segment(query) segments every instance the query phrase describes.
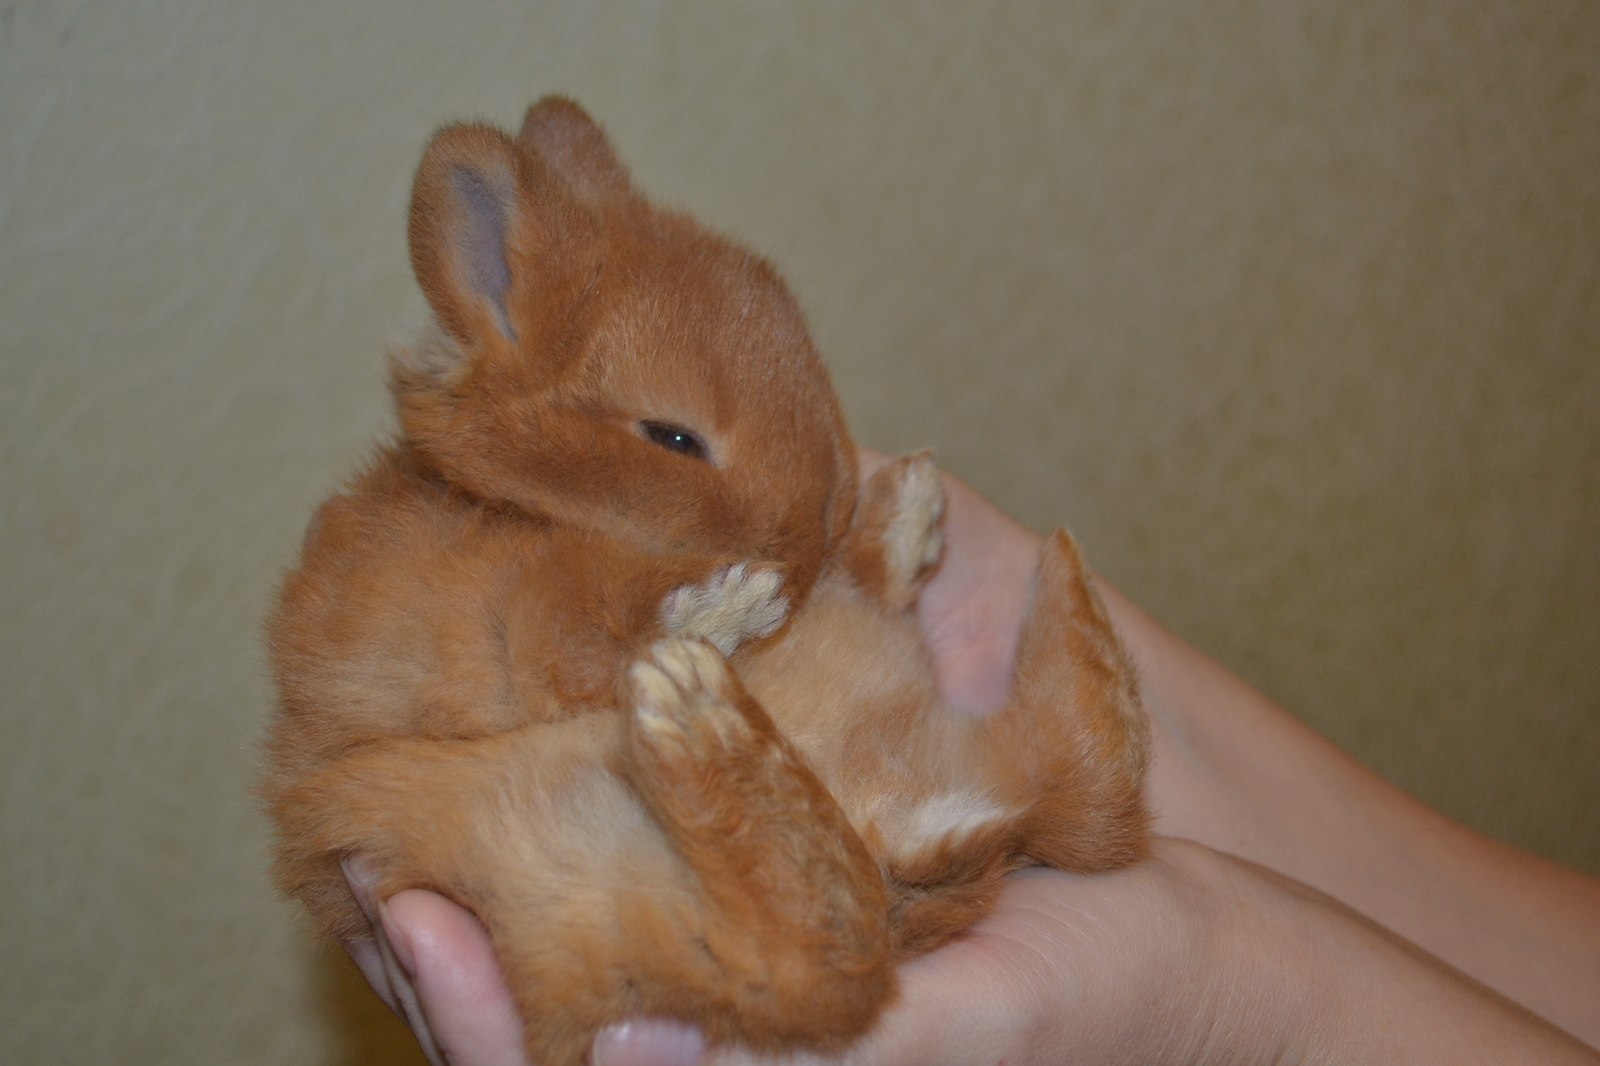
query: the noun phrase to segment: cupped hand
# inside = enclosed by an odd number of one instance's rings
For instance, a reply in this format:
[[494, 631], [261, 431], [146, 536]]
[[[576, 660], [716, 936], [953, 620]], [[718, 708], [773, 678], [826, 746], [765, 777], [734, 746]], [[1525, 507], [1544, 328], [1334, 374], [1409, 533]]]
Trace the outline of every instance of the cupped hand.
[[[374, 898], [358, 861], [347, 866], [347, 877], [373, 928], [374, 938], [345, 945], [376, 992], [412, 1027], [431, 1062], [468, 1066], [507, 1066], [524, 1062], [516, 1011], [500, 977], [488, 935], [468, 911], [435, 894], [418, 890], [405, 891], [384, 902]], [[947, 476], [944, 558], [919, 599], [919, 617], [936, 662], [941, 688], [956, 709], [975, 714], [998, 704], [1004, 697], [1042, 539], [1004, 514], [963, 483]], [[696, 1030], [667, 1019], [639, 1019], [601, 1034], [594, 1058], [605, 1063], [673, 1066], [700, 1061], [702, 1046]], [[863, 448], [860, 459], [865, 474], [890, 459], [885, 454]], [[919, 960], [917, 973], [941, 971]]]
[[[990, 916], [957, 941], [900, 967], [900, 994], [872, 1032], [837, 1061], [863, 1066], [980, 1062], [1263, 1062], [1323, 1058], [1342, 1061], [1597, 1061], [1593, 1051], [1320, 893], [1260, 866], [1187, 840], [1156, 838], [1149, 858], [1127, 869], [1088, 877], [1037, 869], [1014, 876]], [[524, 1066], [519, 1019], [486, 933], [470, 913], [437, 895], [413, 889], [378, 902], [357, 860], [346, 871], [376, 938], [346, 945], [376, 991], [412, 1025], [433, 1063], [457, 1066]], [[919, 601], [920, 616], [946, 698], [956, 709], [977, 714], [1003, 700], [1042, 539], [948, 476], [944, 560]], [[696, 1029], [668, 1019], [636, 1019], [599, 1034], [590, 1057], [595, 1066], [689, 1066], [707, 1055]], [[1150, 644], [1153, 627], [1109, 587], [1100, 587], [1117, 621]], [[1161, 787], [1162, 745], [1159, 719], [1153, 801], [1198, 791]], [[748, 1059], [736, 1049], [718, 1048], [707, 1057], [728, 1066]], [[1185, 827], [1174, 815], [1193, 803], [1162, 811], [1163, 824]], [[867, 470], [888, 457], [864, 451]], [[831, 1061], [800, 1055], [795, 1062]]]
[[[1592, 1049], [1318, 892], [1274, 872], [1190, 841], [1157, 837], [1146, 860], [1118, 871], [1088, 876], [1038, 868], [1013, 875], [992, 913], [962, 937], [901, 967], [898, 996], [868, 1035], [840, 1056], [753, 1056], [732, 1046], [705, 1051], [695, 1029], [666, 1019], [637, 1019], [599, 1033], [590, 1055], [593, 1066], [754, 1066], [965, 1066], [972, 1064], [1226, 1063], [1232, 1066], [1289, 1061], [1600, 1064]], [[375, 916], [389, 950], [352, 951], [375, 985], [412, 1017], [432, 1061], [457, 1066], [527, 1066], [516, 1015], [485, 932], [467, 912], [428, 892], [397, 893]]]
[[[1090, 877], [1037, 868], [1014, 875], [993, 912], [963, 937], [900, 968], [897, 999], [869, 1035], [838, 1058], [801, 1054], [782, 1062], [863, 1066], [938, 1066], [976, 1063], [1265, 1062], [1306, 1050], [1315, 1034], [1310, 1015], [1297, 1014], [1293, 1005], [1305, 999], [1293, 962], [1302, 928], [1355, 919], [1315, 894], [1261, 869], [1191, 842], [1158, 838], [1149, 859], [1122, 870]], [[375, 987], [412, 1022], [434, 1062], [463, 1066], [525, 1066], [517, 1017], [487, 936], [469, 913], [431, 893], [408, 890], [374, 911], [375, 928], [390, 947], [354, 954]], [[590, 1059], [598, 1066], [693, 1066], [706, 1052], [695, 1029], [666, 1019], [637, 1019], [600, 1033]], [[723, 1066], [761, 1061], [736, 1048], [717, 1048], [703, 1060]]]
[[[351, 885], [373, 925], [375, 939], [346, 945], [372, 986], [412, 1027], [432, 1062], [466, 1066], [508, 1066], [524, 1062], [517, 1014], [499, 972], [488, 936], [470, 913], [436, 894], [411, 889], [383, 902], [373, 898], [358, 864], [346, 869]], [[956, 479], [945, 476], [944, 558], [919, 599], [918, 614], [947, 699], [959, 712], [980, 713], [1003, 701], [1042, 540]], [[943, 1030], [918, 1019], [957, 1025], [962, 1038], [936, 1042], [947, 1050], [968, 1045], [983, 1031], [992, 1043], [1039, 1011], [1037, 995], [998, 995], [997, 989], [1035, 990], [1056, 985], [1043, 971], [1055, 965], [1030, 937], [1051, 912], [1050, 892], [1066, 876], [1038, 871], [1011, 885], [995, 914], [968, 938], [904, 967], [902, 1005], [889, 1013], [870, 1044], [891, 1061], [935, 1061], [903, 1056], [909, 1048], [927, 1047], [926, 1034]], [[700, 1060], [703, 1049], [697, 1030], [667, 1019], [638, 1019], [600, 1034], [593, 1058], [605, 1066], [685, 1066]], [[864, 474], [889, 459], [887, 455], [864, 449], [860, 455]], [[984, 1026], [969, 1026], [974, 1001], [985, 1002]], [[1102, 880], [1075, 878], [1070, 883], [1103, 892]], [[1159, 878], [1154, 865], [1142, 876]]]

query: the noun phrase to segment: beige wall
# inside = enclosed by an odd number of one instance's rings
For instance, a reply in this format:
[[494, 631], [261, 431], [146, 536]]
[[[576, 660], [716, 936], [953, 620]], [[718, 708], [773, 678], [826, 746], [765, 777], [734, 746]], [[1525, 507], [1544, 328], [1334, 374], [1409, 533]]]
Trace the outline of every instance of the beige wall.
[[1475, 827], [1600, 872], [1600, 418], [1600, 7], [1523, 1], [1466, 4], [1083, 2], [1042, 5], [381, 2], [0, 2], [0, 758], [0, 1060], [22, 1063], [361, 1062], [388, 1038], [336, 953], [310, 945], [262, 877], [263, 824], [244, 794], [268, 697], [256, 634], [263, 605], [313, 503], [386, 424], [380, 351], [419, 306], [404, 262], [403, 211], [410, 170], [432, 126], [465, 115], [511, 123], [539, 93], [568, 90], [607, 122], [643, 185], [767, 252], [795, 283], [863, 440], [893, 449], [933, 443], [949, 465], [1035, 525], [1073, 524], [1098, 566], [1156, 614], [1391, 777]]

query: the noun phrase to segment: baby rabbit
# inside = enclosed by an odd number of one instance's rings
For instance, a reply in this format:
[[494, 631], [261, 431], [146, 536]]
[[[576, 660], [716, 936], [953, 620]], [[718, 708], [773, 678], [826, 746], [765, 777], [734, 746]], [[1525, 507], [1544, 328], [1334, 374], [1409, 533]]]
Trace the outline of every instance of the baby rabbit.
[[638, 1012], [681, 1017], [710, 1038], [765, 1049], [836, 1049], [863, 1034], [893, 993], [892, 963], [942, 943], [982, 916], [1008, 872], [1033, 863], [1091, 872], [1139, 857], [1147, 824], [1139, 795], [1148, 741], [1133, 674], [1065, 532], [1044, 549], [1007, 704], [984, 718], [958, 715], [942, 705], [913, 613], [919, 588], [939, 559], [942, 488], [926, 454], [896, 460], [859, 481], [855, 447], [792, 297], [767, 263], [639, 195], [597, 125], [572, 102], [550, 97], [531, 108], [516, 139], [482, 126], [450, 126], [432, 140], [416, 175], [410, 214], [411, 261], [437, 324], [392, 363], [400, 434], [315, 516], [268, 628], [280, 701], [268, 734], [262, 793], [276, 827], [276, 879], [331, 935], [362, 936], [367, 925], [344, 883], [340, 860], [359, 852], [380, 876], [379, 895], [422, 886], [456, 899], [484, 921], [519, 1005], [533, 1062], [579, 1064], [599, 1027]]

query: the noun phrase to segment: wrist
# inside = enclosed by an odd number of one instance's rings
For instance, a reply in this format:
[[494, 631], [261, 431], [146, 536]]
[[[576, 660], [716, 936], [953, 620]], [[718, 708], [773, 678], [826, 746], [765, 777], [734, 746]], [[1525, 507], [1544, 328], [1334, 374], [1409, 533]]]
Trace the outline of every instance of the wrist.
[[1166, 1032], [1149, 1032], [1156, 1044], [1147, 1050], [1142, 1061], [1242, 1066], [1314, 1060], [1322, 1036], [1320, 975], [1314, 964], [1319, 940], [1327, 934], [1313, 911], [1279, 885], [1281, 879], [1240, 860], [1187, 840], [1158, 838], [1153, 851], [1172, 884], [1168, 890], [1177, 901], [1177, 919], [1161, 933], [1169, 948], [1153, 961], [1165, 968], [1154, 986], [1162, 990]]
[[1306, 1061], [1320, 1036], [1307, 1005], [1317, 1003], [1316, 974], [1302, 962], [1319, 931], [1255, 881], [1252, 867], [1188, 841], [1157, 838], [1150, 859], [1125, 870], [1085, 877], [1033, 870], [1014, 877], [996, 914], [979, 930], [1007, 945], [1009, 980], [984, 982], [985, 988], [1010, 988], [998, 1002], [977, 1013], [995, 1029], [994, 1042], [982, 1041], [987, 1057], [1016, 1063], [1115, 1062], [1214, 1064], [1230, 1066]]

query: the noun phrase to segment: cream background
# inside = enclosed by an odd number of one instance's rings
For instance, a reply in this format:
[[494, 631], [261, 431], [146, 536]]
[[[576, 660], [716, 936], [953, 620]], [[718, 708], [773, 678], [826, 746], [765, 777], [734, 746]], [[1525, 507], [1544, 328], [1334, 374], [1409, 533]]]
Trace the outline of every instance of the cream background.
[[403, 212], [411, 168], [433, 126], [472, 115], [510, 125], [544, 91], [570, 91], [607, 124], [644, 188], [745, 239], [780, 264], [808, 310], [861, 439], [891, 449], [934, 443], [945, 463], [1036, 526], [1072, 523], [1099, 568], [1167, 622], [1393, 779], [1471, 825], [1591, 871], [1600, 871], [1600, 567], [1593, 548], [1600, 521], [1600, 8], [1586, 3], [1167, 2], [793, 4], [20, 0], [0, 3], [0, 749], [0, 1060], [12, 1063], [315, 1063], [398, 1059], [392, 1028], [333, 950], [312, 945], [264, 883], [262, 823], [244, 794], [269, 697], [257, 640], [262, 608], [312, 506], [387, 425], [380, 353], [419, 307], [404, 257]]

